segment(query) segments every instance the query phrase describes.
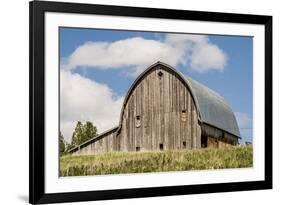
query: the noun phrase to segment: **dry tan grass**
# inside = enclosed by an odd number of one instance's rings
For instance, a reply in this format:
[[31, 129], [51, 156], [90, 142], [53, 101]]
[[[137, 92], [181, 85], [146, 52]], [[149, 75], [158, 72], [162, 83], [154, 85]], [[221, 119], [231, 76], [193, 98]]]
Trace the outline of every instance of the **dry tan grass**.
[[60, 158], [60, 176], [74, 176], [97, 175], [111, 174], [132, 173], [143, 173], [152, 172], [173, 171], [199, 170], [212, 169], [236, 168], [253, 167], [253, 151], [251, 146], [238, 146], [234, 147], [215, 149], [207, 149], [187, 150], [139, 152], [115, 152], [91, 155], [77, 156], [64, 156]]

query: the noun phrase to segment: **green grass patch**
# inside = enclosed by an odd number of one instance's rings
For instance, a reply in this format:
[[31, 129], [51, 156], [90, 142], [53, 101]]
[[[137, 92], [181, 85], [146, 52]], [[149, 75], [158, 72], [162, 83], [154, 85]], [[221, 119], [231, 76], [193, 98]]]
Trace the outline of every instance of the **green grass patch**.
[[114, 152], [91, 155], [74, 156], [68, 155], [60, 158], [60, 176], [75, 176], [98, 175], [112, 174], [131, 173], [163, 172], [170, 171], [202, 170], [211, 169], [239, 168], [252, 167], [253, 165], [253, 153], [252, 146], [235, 146], [237, 147], [221, 148], [217, 149], [213, 148], [207, 149], [185, 150], [162, 151], [140, 152]]

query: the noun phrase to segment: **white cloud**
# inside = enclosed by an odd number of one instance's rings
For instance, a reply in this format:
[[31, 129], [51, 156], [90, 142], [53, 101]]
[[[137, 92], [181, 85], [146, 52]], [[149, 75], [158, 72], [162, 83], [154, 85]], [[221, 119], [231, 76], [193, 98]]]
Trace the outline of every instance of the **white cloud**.
[[189, 65], [191, 69], [200, 72], [205, 72], [212, 69], [215, 70], [223, 70], [226, 65], [227, 57], [223, 50], [216, 45], [210, 42], [209, 38], [204, 35], [176, 34], [167, 34], [163, 40], [157, 40], [145, 39], [141, 37], [137, 37], [129, 38], [112, 42], [87, 42], [78, 47], [68, 58], [64, 60], [63, 69], [74, 69], [78, 66], [85, 66], [91, 68], [106, 70], [107, 69], [116, 69], [127, 68], [129, 74], [135, 76], [141, 72], [147, 66], [158, 61], [162, 61], [173, 66], [180, 64], [185, 65]]
[[151, 64], [159, 60], [162, 60], [173, 65], [177, 63], [180, 53], [175, 53], [171, 56], [172, 51], [173, 53], [173, 47], [159, 41], [145, 39], [140, 37], [133, 37], [135, 38], [130, 38], [113, 42], [88, 42], [82, 45], [75, 50], [70, 56], [68, 60], [67, 68], [72, 69], [78, 66], [83, 66], [94, 67], [98, 69], [114, 69], [118, 68], [134, 66], [147, 65]]
[[222, 71], [225, 67], [227, 62], [227, 56], [225, 52], [216, 45], [210, 42], [208, 37], [204, 35], [195, 35], [187, 34], [189, 35], [179, 34], [168, 34], [166, 37], [166, 42], [171, 45], [172, 45], [176, 48], [182, 52], [181, 58], [177, 61], [185, 66], [189, 64], [191, 69], [200, 72], [205, 72], [209, 70], [218, 70]]
[[89, 121], [93, 122], [97, 126], [99, 133], [118, 125], [120, 112], [124, 98], [121, 96], [116, 96], [112, 90], [106, 85], [98, 83], [92, 80], [85, 78], [78, 74], [74, 74], [69, 71], [61, 70], [60, 104], [61, 103], [60, 109], [61, 115], [61, 131], [65, 138], [69, 141], [77, 121], [83, 121], [81, 122]]
[[227, 59], [226, 55], [218, 46], [211, 44], [200, 44], [196, 45], [192, 53], [191, 58], [191, 67], [199, 72], [205, 72], [209, 70], [214, 69], [222, 71], [224, 68], [226, 64]]
[[205, 44], [209, 41], [207, 36], [206, 35], [202, 35], [186, 34], [167, 34], [165, 38], [165, 41], [170, 44], [179, 45], [186, 44], [186, 42], [192, 43], [196, 43]]

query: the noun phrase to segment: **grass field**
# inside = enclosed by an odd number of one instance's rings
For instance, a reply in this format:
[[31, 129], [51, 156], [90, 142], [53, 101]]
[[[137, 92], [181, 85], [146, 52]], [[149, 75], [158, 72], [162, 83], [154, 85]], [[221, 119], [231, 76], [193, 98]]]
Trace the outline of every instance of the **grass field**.
[[151, 172], [174, 171], [197, 170], [212, 169], [235, 168], [253, 167], [253, 151], [251, 146], [239, 146], [235, 147], [214, 149], [205, 149], [174, 151], [135, 152], [115, 152], [91, 155], [75, 156], [64, 156], [60, 158], [60, 176], [74, 176], [97, 175], [111, 174], [130, 173], [144, 173]]

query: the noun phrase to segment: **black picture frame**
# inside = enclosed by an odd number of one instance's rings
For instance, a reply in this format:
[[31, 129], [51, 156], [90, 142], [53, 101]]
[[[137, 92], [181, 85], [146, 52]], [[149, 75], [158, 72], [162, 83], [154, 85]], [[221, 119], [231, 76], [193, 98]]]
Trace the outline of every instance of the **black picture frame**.
[[[29, 159], [29, 202], [33, 204], [98, 200], [162, 196], [222, 192], [251, 190], [272, 189], [272, 16], [270, 16], [207, 12], [179, 10], [115, 6], [54, 2], [33, 1], [29, 3], [30, 21], [29, 35], [30, 49], [30, 69], [29, 73], [30, 81], [29, 90], [30, 94], [29, 121], [30, 125], [29, 130], [30, 135], [29, 150], [30, 154]], [[144, 17], [170, 19], [193, 20], [202, 21], [253, 24], [264, 25], [265, 29], [265, 129], [265, 180], [261, 181], [253, 181], [229, 183], [190, 185], [144, 188], [127, 189], [96, 191], [87, 191], [49, 194], [45, 192], [45, 167], [44, 163], [45, 153], [44, 141], [45, 125], [45, 98], [44, 41], [45, 37], [44, 30], [44, 14], [47, 12], [55, 12], [85, 14], [90, 14], [118, 16]]]

